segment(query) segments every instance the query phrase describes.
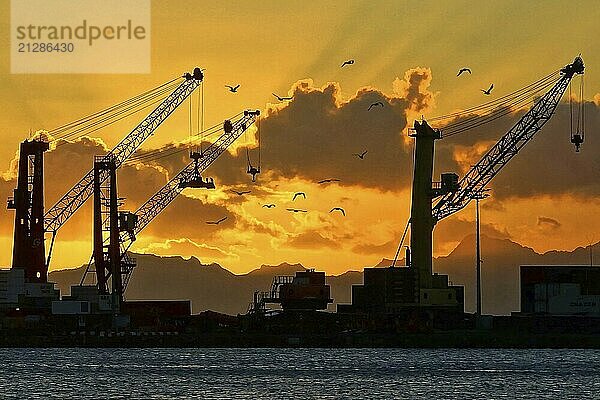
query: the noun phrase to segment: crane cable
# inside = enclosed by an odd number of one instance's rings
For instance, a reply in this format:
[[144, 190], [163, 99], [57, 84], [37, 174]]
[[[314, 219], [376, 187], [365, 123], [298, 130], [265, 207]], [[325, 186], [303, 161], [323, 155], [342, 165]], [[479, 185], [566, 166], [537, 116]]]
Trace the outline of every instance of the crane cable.
[[550, 80], [555, 79], [560, 72], [557, 70], [538, 80], [522, 88], [495, 99], [476, 106], [470, 107], [463, 110], [435, 117], [429, 119], [429, 121], [435, 121], [447, 119], [454, 117], [458, 117], [477, 111], [485, 109], [491, 109], [495, 108], [499, 105], [511, 100], [516, 95], [529, 91], [536, 86]]
[[535, 102], [536, 96], [549, 87], [555, 84], [555, 80], [547, 80], [532, 87], [527, 91], [522, 92], [510, 97], [510, 99], [503, 104], [498, 106], [492, 111], [487, 114], [471, 116], [465, 119], [450, 123], [441, 128], [445, 137], [454, 135], [469, 130], [507, 115], [524, 106]]
[[[582, 141], [584, 140], [585, 134], [585, 112], [584, 89], [584, 77], [582, 74], [580, 77], [580, 84], [579, 103], [580, 111], [579, 109], [578, 121], [578, 129], [581, 135]], [[579, 124], [580, 120], [582, 124]], [[579, 116], [581, 117], [579, 120]]]
[[[133, 103], [122, 109], [95, 121], [87, 121], [80, 126], [76, 125], [71, 128], [70, 131], [66, 131], [54, 138], [51, 143], [57, 142], [56, 147], [80, 138], [117, 122], [136, 113], [164, 100], [173, 87], [168, 87]], [[47, 132], [52, 134], [52, 131]]]
[[[584, 76], [581, 74], [578, 98], [574, 98], [572, 92], [572, 80], [569, 84], [569, 103], [570, 125], [570, 132], [571, 142], [577, 145], [574, 137], [579, 136], [578, 140], [580, 140], [579, 144], [583, 143], [585, 136], [585, 112], [584, 89]], [[576, 100], [579, 103], [574, 110], [573, 104]], [[574, 122], [574, 114], [576, 114], [576, 119]]]
[[441, 128], [444, 137], [447, 137], [456, 135], [496, 120], [512, 113], [520, 108], [535, 102], [536, 98], [542, 91], [555, 84], [558, 79], [560, 72], [556, 70], [542, 78], [522, 88], [491, 101], [460, 111], [432, 118], [428, 121], [442, 121], [450, 119], [453, 120]]
[[[391, 265], [391, 267], [395, 267], [395, 265], [397, 261], [402, 247], [407, 234], [410, 223], [410, 218], [409, 218], [406, 225], [402, 236], [398, 247]], [[409, 260], [405, 260], [406, 263]]]
[[572, 140], [573, 138], [573, 106], [572, 87], [572, 81], [570, 81], [569, 84], [569, 106], [570, 126], [570, 136]]
[[200, 143], [200, 151], [201, 157], [203, 154], [203, 143], [204, 139], [203, 135], [204, 129], [205, 109], [204, 90], [204, 84], [202, 84], [201, 90], [198, 94], [199, 98], [199, 104], [200, 102], [200, 96], [201, 98], [201, 110], [200, 108], [200, 103], [198, 106], [198, 113], [202, 113], [198, 115], [199, 133], [201, 134]]
[[[549, 80], [541, 83], [524, 92], [519, 93], [512, 96], [506, 101], [494, 106], [494, 108], [490, 110], [490, 113], [497, 113], [503, 111], [521, 103], [523, 99], [528, 99], [536, 95], [548, 87], [554, 84], [555, 80]], [[459, 120], [455, 122], [452, 122], [446, 125], [446, 127], [452, 127], [452, 128], [467, 124], [471, 121], [473, 121], [486, 116], [490, 114], [485, 114], [481, 115], [477, 114], [469, 117], [463, 120]]]
[[[131, 105], [103, 118], [96, 121], [90, 122], [67, 133], [61, 135], [56, 139], [61, 140], [74, 140], [103, 128], [107, 126], [115, 123], [127, 117], [151, 106], [161, 101], [167, 97], [166, 93], [171, 90], [165, 90], [165, 91], [157, 93], [151, 97], [144, 99], [144, 102], [140, 102]], [[120, 116], [120, 118], [115, 118]]]
[[73, 126], [81, 124], [81, 123], [107, 113], [111, 111], [122, 107], [151, 94], [170, 85], [180, 78], [176, 78], [169, 81], [154, 88], [144, 92], [131, 98], [106, 108], [97, 112], [81, 118], [58, 127], [48, 131], [50, 133], [59, 133], [68, 129]]
[[[257, 169], [260, 173], [261, 165], [261, 150], [260, 129], [260, 118], [257, 118], [256, 122], [257, 130], [256, 138], [258, 143], [257, 149], [258, 153], [258, 160]], [[247, 166], [249, 172], [251, 167], [253, 167], [251, 161], [250, 156], [249, 145], [247, 145], [246, 148], [247, 162]], [[247, 140], [247, 135], [246, 137], [246, 142]], [[245, 134], [246, 136], [246, 131]]]
[[261, 141], [260, 118], [257, 118], [256, 125], [257, 129], [257, 133], [256, 135], [258, 143], [257, 151], [258, 153], [258, 162], [257, 169], [260, 173], [261, 165]]
[[[151, 161], [171, 155], [176, 154], [189, 149], [189, 148], [195, 144], [193, 137], [190, 142], [184, 143], [179, 147], [175, 144], [170, 144], [161, 148], [157, 149], [151, 150], [147, 152], [136, 155], [130, 158], [130, 163], [140, 162], [144, 162]], [[212, 132], [204, 135], [206, 137], [214, 134], [219, 132], [217, 129]]]
[[191, 141], [192, 133], [193, 116], [192, 111], [192, 97], [191, 95], [188, 99], [188, 141]]
[[[198, 137], [202, 139], [220, 132], [222, 128], [222, 124], [219, 123], [212, 126], [193, 136], [188, 139], [187, 143], [183, 143], [178, 145], [174, 144], [170, 144], [163, 147], [138, 154], [135, 154], [126, 162], [132, 166], [138, 162], [148, 162], [157, 160], [162, 158], [180, 153], [189, 149], [197, 143]], [[234, 120], [242, 115], [242, 112], [241, 112], [229, 118], [230, 120]], [[239, 120], [234, 123], [239, 123]]]
[[[127, 100], [121, 102], [102, 110], [53, 129], [46, 131], [56, 138], [63, 138], [72, 134], [73, 130], [82, 129], [87, 126], [91, 126], [99, 122], [98, 118], [105, 117], [101, 122], [123, 113], [118, 111], [123, 109], [130, 110], [135, 107], [148, 102], [176, 87], [179, 83], [173, 83], [178, 79], [174, 79], [155, 88], [142, 93]], [[110, 117], [106, 118], [107, 114]]]

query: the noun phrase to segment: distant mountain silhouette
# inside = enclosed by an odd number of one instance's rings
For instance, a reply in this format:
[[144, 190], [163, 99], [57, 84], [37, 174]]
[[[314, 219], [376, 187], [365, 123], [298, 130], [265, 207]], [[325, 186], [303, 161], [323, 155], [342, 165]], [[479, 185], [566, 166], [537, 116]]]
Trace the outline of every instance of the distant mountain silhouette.
[[[520, 309], [520, 288], [519, 266], [524, 265], [589, 265], [589, 248], [579, 247], [571, 252], [565, 251], [551, 251], [541, 254], [537, 253], [531, 248], [522, 246], [508, 239], [501, 239], [491, 238], [482, 234], [481, 239], [482, 261], [482, 312], [492, 314], [507, 314]], [[476, 291], [475, 284], [476, 279], [475, 268], [475, 235], [469, 235], [447, 256], [434, 259], [434, 271], [447, 274], [453, 283], [465, 285], [466, 309], [474, 312]]]
[[[293, 264], [283, 263], [275, 266], [263, 265], [247, 274], [236, 275], [217, 264], [204, 265], [196, 258], [185, 259], [179, 256], [169, 257], [135, 254], [138, 264], [127, 290], [127, 300], [154, 299], [192, 299], [193, 313], [210, 310], [231, 314], [245, 313], [255, 290], [265, 291], [269, 289], [274, 276], [287, 275], [295, 275], [296, 271], [306, 270], [301, 264]], [[350, 289], [352, 284], [362, 283], [362, 272], [350, 271], [338, 276], [328, 278], [333, 298], [345, 303], [351, 302]], [[79, 283], [85, 267], [50, 272], [48, 280], [55, 282], [63, 295], [70, 293], [70, 286]], [[335, 310], [335, 306], [330, 304], [330, 311]]]
[[[127, 290], [127, 298], [131, 300], [152, 299], [191, 299], [194, 313], [210, 310], [231, 314], [245, 313], [255, 290], [268, 290], [274, 276], [291, 275], [306, 268], [302, 264], [283, 263], [275, 266], [263, 265], [247, 274], [236, 275], [217, 264], [203, 265], [197, 258], [163, 257], [152, 255], [135, 255], [138, 265]], [[559, 265], [580, 264], [589, 265], [589, 248], [578, 248], [571, 252], [555, 251], [539, 254], [532, 249], [506, 239], [496, 239], [482, 235], [482, 266], [483, 312], [494, 314], [508, 314], [519, 309], [519, 266], [527, 264], [555, 264]], [[470, 234], [447, 256], [434, 259], [434, 272], [448, 274], [452, 283], [466, 285], [466, 311], [474, 311], [475, 286], [475, 236]], [[351, 285], [362, 283], [362, 271], [349, 271], [339, 275], [326, 277], [335, 303], [329, 307], [332, 312], [336, 303], [351, 303]], [[57, 284], [63, 294], [68, 294], [71, 285], [79, 283], [85, 267], [50, 272], [49, 280]], [[376, 267], [388, 267], [392, 261], [384, 258]], [[403, 265], [405, 260], [399, 260], [396, 265]]]
[[396, 260], [394, 264], [392, 259], [389, 259], [385, 258], [373, 267], [375, 267], [379, 268], [382, 267], [388, 267], [392, 266], [392, 262], [395, 266], [400, 267], [405, 266], [405, 260], [404, 258]]

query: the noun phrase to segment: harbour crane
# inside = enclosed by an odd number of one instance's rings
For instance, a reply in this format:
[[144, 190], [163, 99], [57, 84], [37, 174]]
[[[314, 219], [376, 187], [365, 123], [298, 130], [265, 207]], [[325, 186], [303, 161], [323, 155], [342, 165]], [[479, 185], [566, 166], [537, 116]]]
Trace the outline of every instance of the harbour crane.
[[[584, 73], [584, 63], [580, 55], [572, 62], [561, 69], [556, 82], [543, 96], [536, 100], [534, 104], [502, 138], [459, 180], [458, 175], [451, 173], [442, 174], [440, 182], [432, 182], [435, 141], [446, 137], [445, 132], [459, 132], [452, 123], [441, 129], [433, 129], [425, 120], [421, 122], [415, 121], [414, 125], [415, 151], [415, 158], [410, 222], [411, 230], [410, 248], [412, 256], [410, 265], [415, 271], [415, 297], [417, 303], [423, 300], [422, 293], [424, 289], [432, 289], [432, 236], [435, 225], [441, 220], [463, 209], [473, 199], [482, 194], [489, 183], [500, 171], [542, 128], [554, 114], [556, 108], [573, 77]], [[471, 120], [470, 126], [478, 126], [477, 118]], [[526, 98], [521, 93], [511, 98]], [[547, 78], [540, 87], [549, 86]], [[509, 109], [505, 115], [513, 111]]]
[[[82, 286], [88, 273], [95, 272], [100, 293], [109, 293], [109, 278], [111, 283], [114, 301], [120, 303], [137, 262], [128, 255], [128, 251], [139, 233], [175, 199], [185, 188], [214, 188], [214, 181], [209, 178], [202, 179], [202, 173], [233, 143], [256, 121], [260, 114], [259, 110], [246, 110], [234, 121], [226, 120], [223, 125], [224, 132], [219, 138], [203, 151], [201, 157], [191, 157], [192, 161], [178, 173], [171, 178], [168, 182], [133, 213], [122, 212], [117, 214], [116, 205], [116, 192], [113, 193], [113, 216], [124, 223], [114, 224], [114, 229], [106, 240], [100, 235], [95, 234], [94, 249], [94, 271], [92, 271], [90, 262], [80, 283]], [[100, 215], [96, 215], [95, 219], [100, 219]], [[116, 275], [113, 271], [120, 271]]]
[[[67, 221], [93, 194], [94, 180], [94, 169], [91, 170], [77, 183], [54, 205], [44, 214], [43, 209], [43, 173], [41, 157], [48, 148], [48, 143], [38, 145], [34, 143], [21, 148], [29, 151], [22, 157], [28, 158], [34, 169], [30, 181], [21, 179], [13, 201], [9, 200], [9, 208], [16, 209], [15, 222], [15, 238], [13, 250], [13, 267], [25, 268], [28, 281], [46, 283], [48, 269], [57, 232]], [[104, 161], [114, 163], [117, 168], [123, 164], [142, 144], [203, 81], [203, 74], [200, 68], [195, 68], [192, 73], [184, 73], [182, 82], [144, 119], [104, 157]], [[120, 116], [137, 104], [132, 98], [124, 103], [124, 108], [114, 115], [115, 107], [110, 108], [94, 115], [101, 124], [108, 120], [110, 115]], [[65, 126], [77, 133], [91, 120], [88, 116]], [[152, 99], [170, 89], [170, 85], [159, 92], [146, 92], [137, 99]], [[46, 258], [44, 241], [46, 233], [50, 233], [52, 237], [49, 251]], [[100, 182], [105, 182], [109, 176], [105, 170], [99, 178]], [[27, 175], [27, 164], [22, 162], [20, 173]], [[32, 197], [35, 201], [27, 200]], [[99, 129], [105, 125], [94, 128]]]

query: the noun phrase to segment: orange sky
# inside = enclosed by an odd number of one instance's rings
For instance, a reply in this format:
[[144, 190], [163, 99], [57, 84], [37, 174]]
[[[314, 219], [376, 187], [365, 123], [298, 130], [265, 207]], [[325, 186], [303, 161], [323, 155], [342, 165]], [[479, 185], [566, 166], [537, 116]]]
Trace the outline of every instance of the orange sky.
[[[0, 47], [6, 56], [0, 58], [0, 128], [4, 145], [0, 150], [0, 170], [7, 171], [19, 144], [30, 130], [50, 129], [140, 93], [198, 65], [205, 70], [206, 124], [210, 126], [245, 108], [283, 109], [264, 130], [286, 139], [263, 137], [265, 170], [254, 186], [243, 172], [245, 154], [216, 164], [210, 171], [218, 180], [218, 189], [212, 192], [185, 191], [185, 198], [157, 218], [139, 238], [133, 249], [161, 254], [195, 255], [205, 262], [218, 262], [237, 274], [267, 263], [298, 262], [334, 273], [376, 264], [383, 257], [391, 258], [408, 216], [410, 191], [403, 179], [406, 171], [392, 171], [387, 179], [389, 165], [409, 165], [411, 144], [402, 138], [403, 118], [438, 115], [483, 102], [480, 90], [493, 82], [497, 96], [516, 90], [561, 67], [581, 52], [586, 63], [586, 98], [591, 101], [600, 90], [600, 55], [592, 38], [600, 18], [600, 9], [594, 1], [570, 3], [569, 8], [558, 2], [508, 2], [480, 4], [464, 1], [441, 6], [439, 2], [400, 2], [344, 1], [307, 5], [302, 2], [251, 2], [157, 1], [152, 4], [152, 72], [148, 74], [106, 75], [11, 75], [8, 57], [9, 1], [0, 2]], [[598, 143], [590, 136], [579, 159], [565, 165], [565, 176], [547, 175], [548, 185], [537, 185], [533, 194], [503, 182], [492, 205], [482, 213], [490, 231], [541, 251], [572, 248], [599, 240], [600, 206], [597, 183], [583, 189], [554, 182], [598, 167]], [[51, 269], [73, 266], [86, 262], [91, 250], [91, 215], [87, 206], [60, 231]], [[46, 179], [49, 203], [68, 188], [91, 166], [91, 153], [103, 151], [98, 145], [73, 145], [73, 154], [87, 154], [80, 162], [69, 156], [50, 153]], [[134, 209], [166, 180], [166, 175], [147, 165], [121, 172], [121, 194], [128, 198], [127, 208]], [[539, 156], [563, 152], [573, 157], [566, 129], [553, 150], [535, 139], [518, 157], [524, 158], [505, 175], [517, 179]], [[470, 231], [458, 223], [473, 220], [474, 210], [470, 207], [451, 218], [436, 236], [436, 254], [445, 254]], [[154, 148], [187, 137], [187, 107], [181, 107], [143, 147]], [[431, 71], [418, 92], [428, 96], [425, 108], [418, 108], [408, 100], [406, 71], [417, 66]], [[355, 114], [352, 107], [377, 97], [389, 101], [384, 127]], [[0, 265], [10, 265], [11, 213], [1, 210]], [[110, 148], [135, 125], [142, 114], [95, 134]], [[489, 139], [449, 147], [456, 162], [494, 143]], [[278, 105], [271, 93], [288, 94], [303, 89], [307, 104]], [[343, 152], [324, 146], [317, 133], [321, 131], [339, 133]], [[322, 106], [332, 100], [336, 126], [330, 126], [327, 117], [311, 111], [310, 104]], [[309, 165], [293, 164], [287, 170], [283, 158], [293, 158], [295, 153], [304, 155]], [[211, 230], [204, 222], [229, 214], [228, 224]], [[324, 187], [315, 183], [318, 178], [339, 177], [343, 182]], [[471, 67], [474, 75], [458, 80], [455, 73], [462, 65]], [[231, 194], [230, 188], [248, 189], [254, 192], [242, 199]], [[364, 149], [371, 150], [362, 164], [351, 155]], [[291, 202], [293, 192], [306, 191], [308, 199]], [[293, 205], [311, 212], [293, 215], [284, 209]], [[344, 206], [347, 217], [327, 212], [334, 206]], [[229, 93], [223, 85], [241, 83], [239, 93]], [[387, 150], [382, 136], [390, 146], [398, 139], [398, 154]], [[357, 62], [350, 67], [340, 68], [341, 61], [352, 58]], [[295, 125], [285, 125], [288, 114], [298, 118]], [[561, 123], [548, 128], [560, 138]], [[279, 205], [273, 210], [261, 207], [266, 202]], [[183, 218], [192, 206], [194, 219]], [[53, 164], [73, 171], [51, 170]], [[544, 224], [544, 217], [560, 223]], [[497, 125], [496, 140], [504, 131]], [[136, 187], [136, 182], [145, 182], [146, 187]], [[1, 194], [9, 193], [10, 181]]]

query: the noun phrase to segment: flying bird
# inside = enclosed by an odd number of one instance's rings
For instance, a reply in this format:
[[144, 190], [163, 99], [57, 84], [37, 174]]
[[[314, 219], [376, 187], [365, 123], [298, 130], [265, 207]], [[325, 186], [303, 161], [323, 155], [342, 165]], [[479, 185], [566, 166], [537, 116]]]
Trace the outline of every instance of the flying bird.
[[374, 103], [373, 103], [368, 107], [368, 111], [370, 111], [372, 107], [379, 106], [384, 107], [384, 106], [383, 102], [379, 101]]
[[472, 74], [471, 70], [469, 69], [471, 68], [461, 68], [458, 72], [457, 77], [461, 75], [462, 73], [467, 72], [470, 74]]
[[274, 204], [265, 204], [261, 207], [266, 208], [270, 208], [268, 209], [273, 208], [277, 206]]
[[227, 219], [227, 216], [224, 217], [216, 221], [206, 221], [206, 224], [213, 225], [219, 225], [219, 224]]
[[236, 93], [238, 89], [240, 86], [240, 84], [238, 84], [235, 86], [225, 85], [225, 87], [229, 88], [229, 91], [233, 93]]
[[329, 183], [334, 182], [340, 182], [340, 179], [334, 178], [330, 178], [328, 179], [324, 179], [317, 182], [319, 184]]
[[342, 67], [346, 66], [347, 65], [351, 65], [355, 63], [355, 60], [353, 59], [349, 59], [351, 60], [344, 61], [341, 66]]
[[252, 191], [243, 191], [229, 190], [239, 196], [242, 196], [251, 192]]
[[360, 154], [356, 153], [352, 154], [354, 155], [361, 159], [361, 160], [364, 159], [365, 155], [367, 154], [368, 150], [366, 150]]
[[331, 213], [335, 211], [340, 211], [345, 217], [346, 215], [346, 214], [344, 209], [340, 207], [335, 207], [333, 208], [328, 212]]
[[308, 211], [306, 210], [290, 208], [287, 208], [286, 210], [291, 212], [298, 213], [298, 212], [305, 213]]
[[490, 95], [492, 90], [494, 86], [493, 84], [493, 82], [487, 90], [479, 89], [486, 95]]
[[306, 194], [303, 192], [298, 192], [294, 194], [292, 201], [293, 201], [299, 196], [305, 197], [303, 198], [306, 199]]
[[293, 96], [287, 97], [283, 97], [276, 95], [278, 94], [272, 93], [274, 97], [275, 96], [278, 100], [279, 101], [288, 101], [293, 99]]

